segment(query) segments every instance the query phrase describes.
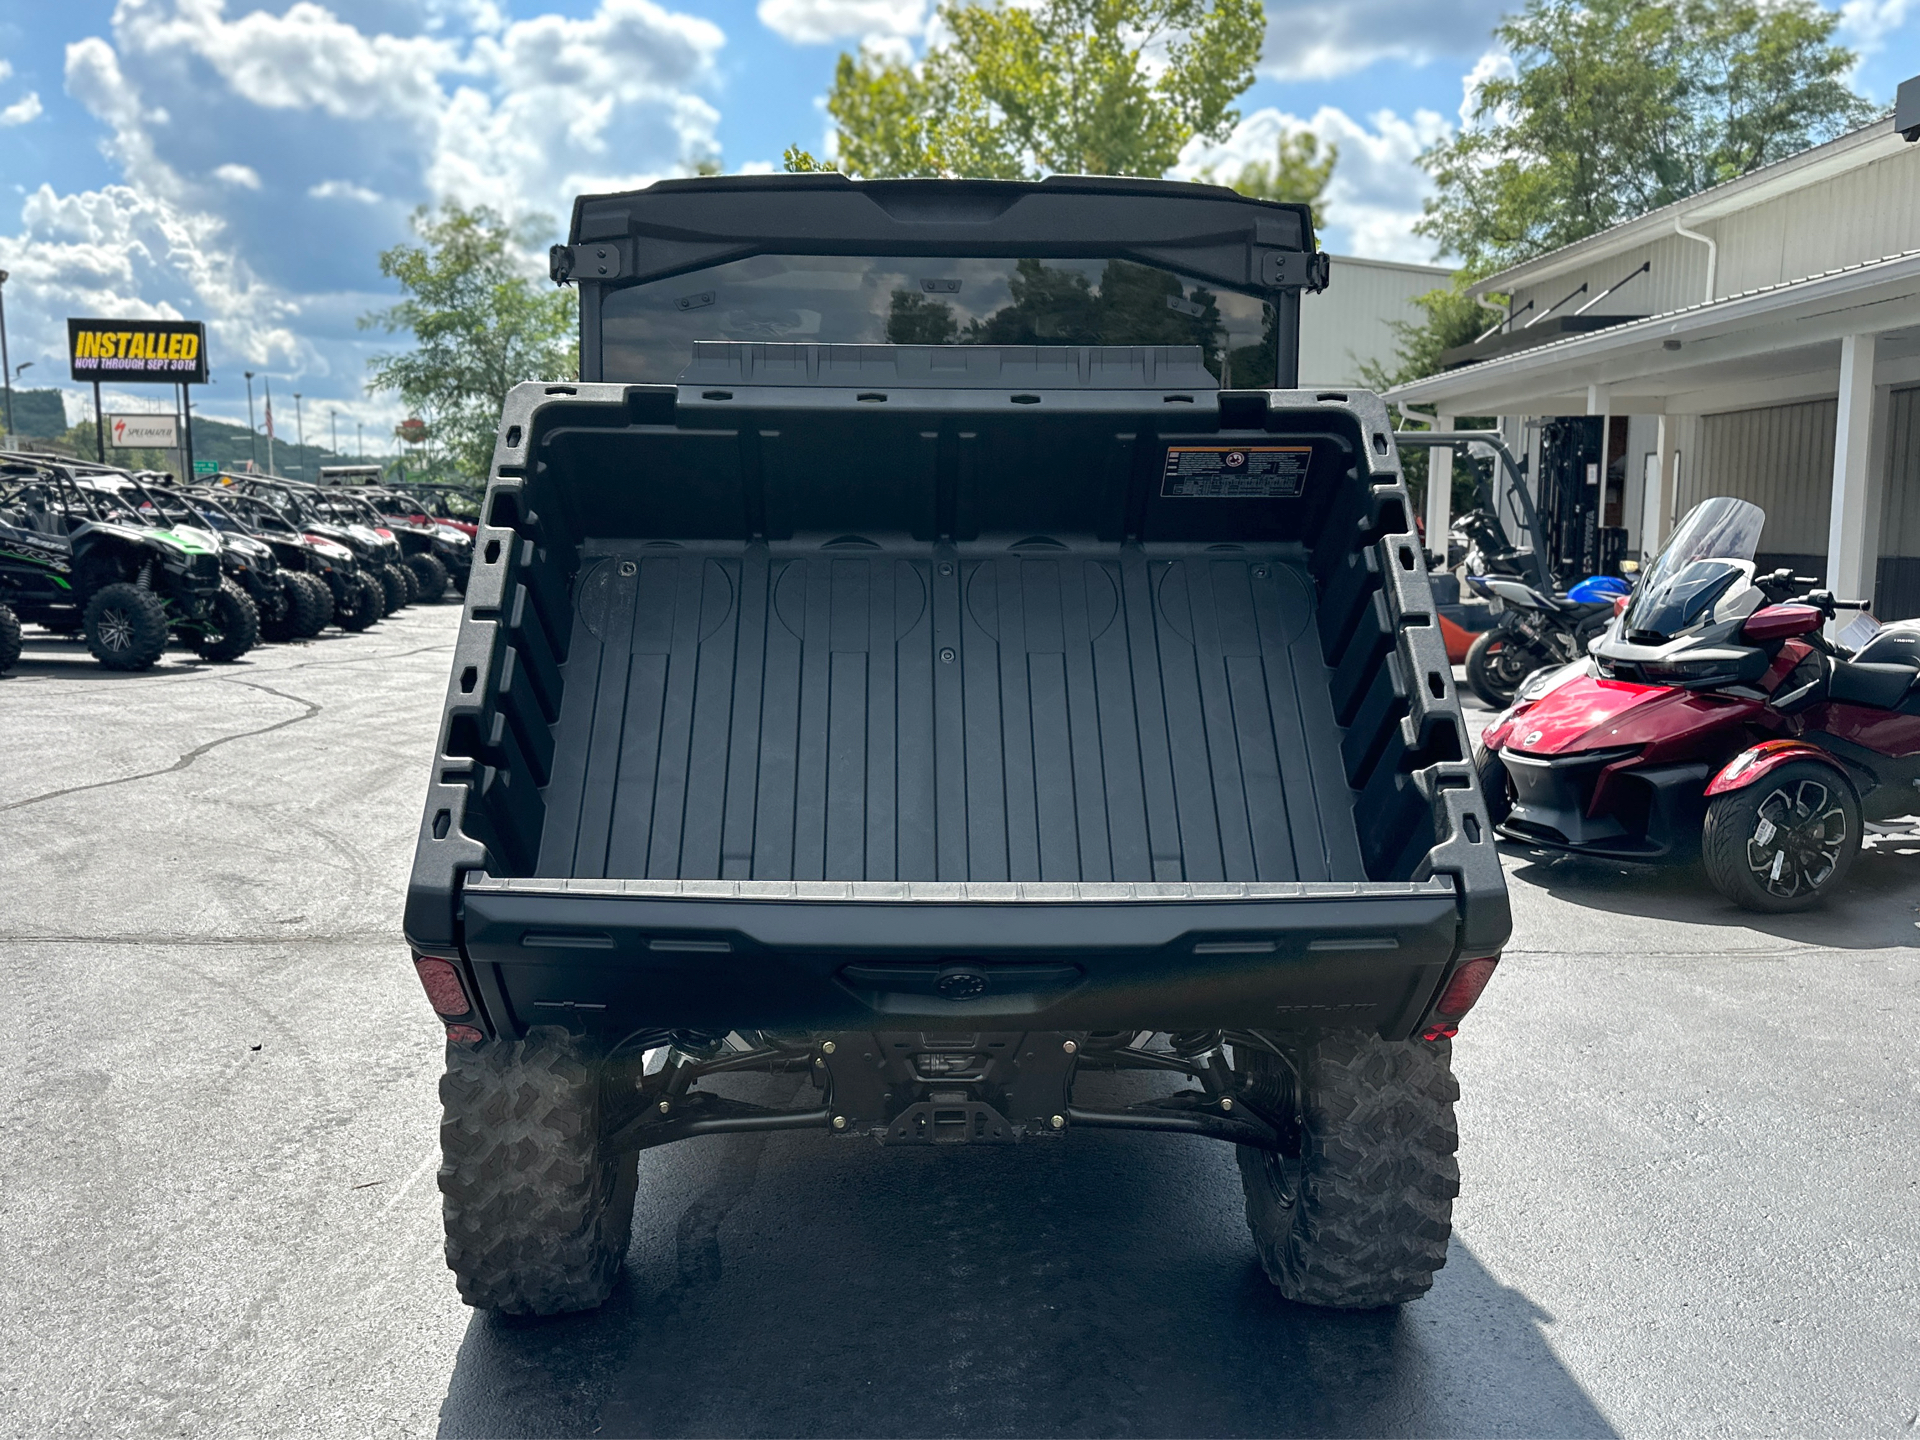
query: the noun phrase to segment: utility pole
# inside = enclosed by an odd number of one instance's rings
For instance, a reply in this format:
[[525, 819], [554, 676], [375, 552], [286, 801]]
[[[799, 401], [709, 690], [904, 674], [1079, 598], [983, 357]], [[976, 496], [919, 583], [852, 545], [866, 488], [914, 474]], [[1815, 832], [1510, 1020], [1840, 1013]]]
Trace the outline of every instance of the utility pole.
[[265, 391], [265, 409], [268, 459], [268, 473], [278, 474], [275, 453], [275, 438], [271, 402], [270, 377], [263, 379]]
[[330, 451], [334, 456], [338, 457], [338, 439], [337, 430], [338, 412], [335, 410], [330, 412]]
[[249, 415], [250, 445], [250, 463], [254, 469], [258, 470], [258, 454], [257, 435], [253, 395], [251, 384], [254, 372], [244, 371], [247, 384]]
[[355, 459], [356, 463], [362, 463], [365, 457], [364, 446], [364, 423], [356, 420], [356, 454]]
[[295, 392], [297, 435], [301, 458], [300, 462], [302, 479], [307, 479], [305, 472], [307, 460], [304, 437], [304, 427], [301, 406], [302, 397], [300, 392]]
[[10, 443], [16, 443], [13, 414], [13, 375], [7, 350], [4, 308], [4, 286], [10, 273], [0, 268], [0, 373], [4, 373], [5, 397], [5, 426]]

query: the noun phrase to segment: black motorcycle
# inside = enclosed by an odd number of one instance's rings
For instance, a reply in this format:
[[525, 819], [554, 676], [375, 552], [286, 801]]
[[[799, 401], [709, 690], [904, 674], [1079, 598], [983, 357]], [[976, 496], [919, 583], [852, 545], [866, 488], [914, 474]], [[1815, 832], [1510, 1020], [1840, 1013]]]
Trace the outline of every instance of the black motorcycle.
[[1469, 575], [1468, 582], [1499, 612], [1495, 625], [1475, 638], [1464, 660], [1466, 679], [1473, 692], [1491, 708], [1502, 710], [1511, 705], [1522, 684], [1539, 669], [1561, 666], [1585, 655], [1590, 642], [1602, 633], [1616, 612], [1612, 598], [1588, 600], [1549, 594], [1508, 575]]

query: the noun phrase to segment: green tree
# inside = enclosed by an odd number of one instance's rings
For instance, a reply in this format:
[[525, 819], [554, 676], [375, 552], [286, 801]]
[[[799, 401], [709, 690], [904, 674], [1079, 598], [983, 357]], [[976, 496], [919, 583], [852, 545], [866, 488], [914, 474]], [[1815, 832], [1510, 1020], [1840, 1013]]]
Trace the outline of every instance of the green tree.
[[[1309, 204], [1316, 229], [1324, 224], [1323, 204], [1325, 193], [1335, 171], [1339, 152], [1336, 145], [1324, 144], [1312, 131], [1283, 132], [1277, 140], [1275, 157], [1270, 161], [1251, 161], [1243, 167], [1236, 178], [1226, 182], [1239, 193], [1261, 199]], [[1202, 180], [1218, 182], [1212, 169], [1202, 172]]]
[[521, 380], [573, 378], [578, 372], [575, 292], [549, 289], [528, 275], [522, 255], [540, 244], [552, 222], [541, 216], [511, 224], [489, 208], [466, 209], [449, 204], [436, 214], [422, 207], [412, 217], [421, 245], [402, 244], [381, 253], [381, 274], [398, 281], [406, 297], [394, 306], [361, 317], [360, 327], [411, 333], [416, 343], [411, 351], [371, 358], [369, 390], [396, 392], [411, 410], [431, 417], [435, 452], [468, 478], [484, 476], [489, 468], [497, 425], [507, 392]]
[[1493, 32], [1514, 61], [1515, 74], [1484, 82], [1475, 95], [1473, 122], [1420, 157], [1438, 186], [1416, 228], [1482, 275], [1559, 247], [1787, 156], [1868, 119], [1874, 111], [1844, 83], [1856, 56], [1830, 41], [1841, 17], [1808, 0], [1530, 0]]
[[[995, 178], [1072, 173], [1160, 176], [1193, 137], [1224, 141], [1239, 118], [1233, 102], [1251, 85], [1266, 21], [1260, 0], [1041, 0], [1029, 5], [945, 1], [938, 13], [952, 40], [932, 46], [917, 66], [868, 53], [841, 56], [826, 105], [839, 133], [839, 168], [867, 177], [958, 175]], [[812, 156], [789, 151], [788, 169], [821, 168]]]
[[[1441, 352], [1471, 342], [1499, 318], [1467, 294], [1464, 276], [1453, 285], [1426, 292], [1412, 301], [1424, 317], [1419, 321], [1390, 321], [1396, 337], [1396, 363], [1392, 371], [1372, 360], [1361, 366], [1361, 381], [1377, 392], [1439, 371]], [[1492, 473], [1488, 468], [1468, 465], [1463, 454], [1455, 453], [1450, 512], [1458, 515], [1474, 507], [1476, 487]], [[1424, 513], [1430, 454], [1424, 449], [1407, 448], [1399, 454], [1416, 513]], [[1457, 417], [1456, 426], [1464, 429], [1491, 427], [1493, 420], [1487, 417]]]

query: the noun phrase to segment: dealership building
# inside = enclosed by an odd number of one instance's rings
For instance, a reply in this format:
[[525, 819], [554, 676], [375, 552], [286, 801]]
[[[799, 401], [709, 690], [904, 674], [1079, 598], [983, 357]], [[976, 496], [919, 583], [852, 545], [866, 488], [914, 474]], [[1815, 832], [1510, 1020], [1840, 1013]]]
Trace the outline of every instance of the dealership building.
[[[1537, 488], [1552, 478], [1542, 439], [1565, 431], [1555, 417], [1596, 417], [1593, 463], [1582, 467], [1596, 521], [1622, 540], [1626, 556], [1652, 554], [1680, 515], [1708, 495], [1750, 499], [1768, 512], [1761, 559], [1823, 576], [1842, 598], [1869, 598], [1882, 619], [1920, 616], [1920, 142], [1920, 79], [1903, 84], [1895, 116], [1489, 277], [1471, 289], [1489, 308], [1489, 333], [1445, 357], [1451, 368], [1387, 392], [1404, 413], [1451, 427], [1453, 417], [1496, 417]], [[1430, 494], [1428, 534], [1446, 534], [1447, 486]]]

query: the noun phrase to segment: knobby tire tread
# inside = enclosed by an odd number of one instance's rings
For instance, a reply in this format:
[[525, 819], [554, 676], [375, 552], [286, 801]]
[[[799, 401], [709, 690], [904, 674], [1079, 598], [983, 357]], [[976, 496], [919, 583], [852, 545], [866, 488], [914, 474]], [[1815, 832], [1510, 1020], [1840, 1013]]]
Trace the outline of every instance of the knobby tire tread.
[[1447, 1258], [1453, 1202], [1459, 1192], [1458, 1133], [1453, 1108], [1460, 1091], [1450, 1069], [1450, 1041], [1387, 1041], [1364, 1031], [1325, 1035], [1301, 1051], [1303, 1141], [1293, 1204], [1275, 1182], [1264, 1152], [1243, 1147], [1239, 1153], [1249, 1222], [1264, 1269], [1281, 1294], [1296, 1302], [1340, 1309], [1370, 1309], [1406, 1303], [1425, 1293]]
[[443, 1162], [438, 1175], [445, 1219], [447, 1260], [466, 1304], [507, 1313], [542, 1315], [593, 1309], [609, 1295], [628, 1246], [637, 1173], [635, 1157], [610, 1155], [602, 1145], [601, 1072], [580, 1040], [557, 1027], [534, 1027], [525, 1040], [447, 1046], [447, 1069], [441, 1081]]

